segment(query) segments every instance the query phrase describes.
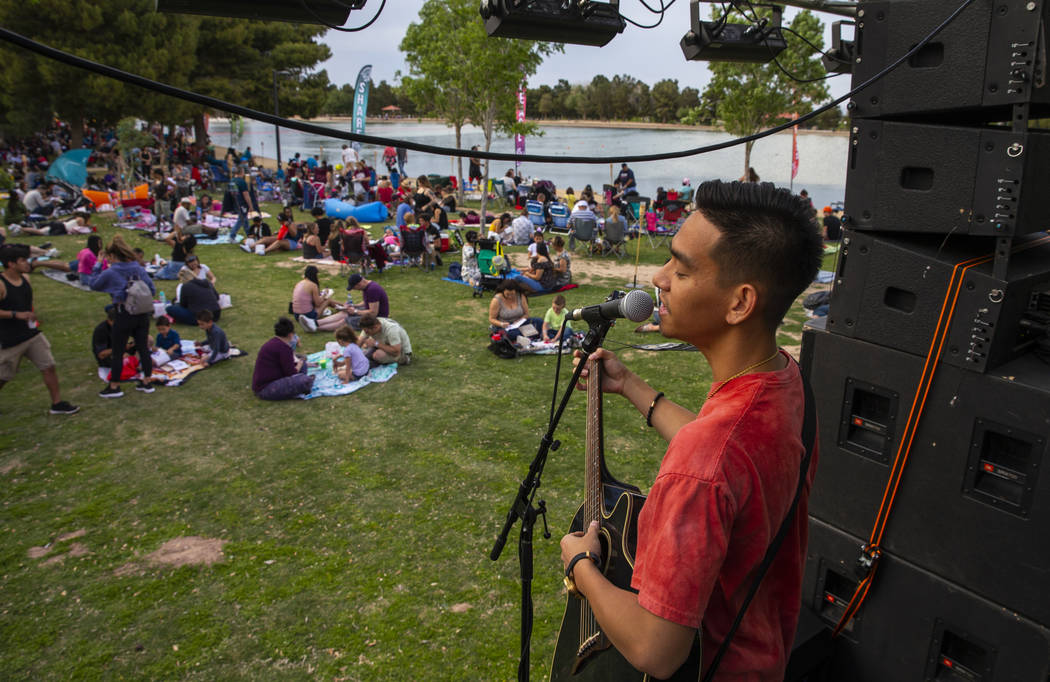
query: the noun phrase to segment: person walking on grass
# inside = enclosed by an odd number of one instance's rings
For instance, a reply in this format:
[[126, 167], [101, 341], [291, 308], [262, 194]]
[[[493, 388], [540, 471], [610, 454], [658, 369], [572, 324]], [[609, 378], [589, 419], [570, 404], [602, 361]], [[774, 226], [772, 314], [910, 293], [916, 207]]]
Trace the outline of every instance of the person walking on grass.
[[[142, 379], [136, 383], [136, 390], [146, 393], [154, 392], [152, 377], [152, 363], [149, 346], [150, 312], [131, 313], [126, 307], [127, 288], [131, 280], [138, 279], [145, 283], [155, 297], [156, 293], [155, 285], [146, 271], [138, 262], [134, 252], [119, 235], [114, 237], [106, 252], [112, 265], [92, 282], [92, 289], [110, 294], [117, 316], [113, 324], [112, 349], [125, 349], [129, 337], [133, 338], [139, 356]], [[119, 385], [123, 364], [123, 353], [112, 353], [111, 372], [108, 384], [98, 395], [103, 398], [119, 398], [124, 395]]]
[[4, 267], [0, 277], [0, 388], [14, 377], [22, 357], [27, 357], [43, 373], [43, 381], [49, 392], [51, 401], [50, 414], [75, 414], [80, 408], [62, 399], [54, 359], [50, 351], [50, 343], [37, 327], [37, 318], [33, 308], [32, 289], [26, 275], [30, 272], [29, 249], [26, 245], [9, 244], [0, 247], [0, 263]]

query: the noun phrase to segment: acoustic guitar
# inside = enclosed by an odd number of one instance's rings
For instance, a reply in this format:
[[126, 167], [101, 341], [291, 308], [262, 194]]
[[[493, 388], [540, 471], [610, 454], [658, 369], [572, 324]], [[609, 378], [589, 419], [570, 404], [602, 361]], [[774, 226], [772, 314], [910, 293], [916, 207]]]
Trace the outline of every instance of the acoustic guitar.
[[[610, 475], [605, 463], [603, 453], [601, 366], [597, 360], [588, 360], [588, 367], [584, 501], [571, 523], [570, 532], [584, 531], [593, 519], [599, 522], [603, 575], [618, 587], [630, 590], [637, 539], [637, 519], [646, 498], [637, 487], [619, 482]], [[613, 646], [601, 629], [587, 601], [569, 594], [549, 675], [552, 682], [616, 682], [654, 679], [634, 668]], [[700, 645], [697, 637], [687, 662], [669, 679], [679, 682], [700, 680]]]

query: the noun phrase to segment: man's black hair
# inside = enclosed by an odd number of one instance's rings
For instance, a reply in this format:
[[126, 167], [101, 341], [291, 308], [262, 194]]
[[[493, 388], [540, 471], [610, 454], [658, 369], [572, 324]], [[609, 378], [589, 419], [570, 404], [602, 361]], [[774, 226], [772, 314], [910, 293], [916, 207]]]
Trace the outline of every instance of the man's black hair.
[[15, 262], [21, 258], [29, 258], [31, 253], [29, 246], [22, 244], [6, 244], [0, 248], [0, 263], [5, 269], [11, 263]]
[[274, 335], [280, 337], [284, 337], [293, 332], [295, 328], [293, 323], [288, 317], [279, 317], [274, 326]]
[[787, 190], [768, 183], [723, 182], [717, 180], [702, 183], [696, 190], [695, 201], [698, 209], [722, 234], [710, 255], [718, 266], [718, 284], [726, 287], [749, 281], [759, 288], [761, 306], [759, 312], [768, 327], [775, 330], [795, 299], [815, 278], [822, 260], [823, 244], [813, 213], [806, 201]]

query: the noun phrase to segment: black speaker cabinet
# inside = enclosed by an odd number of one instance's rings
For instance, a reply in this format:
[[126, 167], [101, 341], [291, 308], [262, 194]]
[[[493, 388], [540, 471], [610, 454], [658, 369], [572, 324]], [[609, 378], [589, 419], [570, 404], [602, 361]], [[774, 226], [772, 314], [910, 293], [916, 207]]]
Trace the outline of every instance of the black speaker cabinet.
[[1011, 236], [1050, 228], [1050, 204], [1043, 185], [1050, 172], [1050, 131], [1015, 133], [1006, 128], [974, 128], [856, 119], [852, 120], [845, 198], [844, 227], [870, 231]]
[[[980, 682], [1045, 682], [1050, 671], [1050, 630], [1001, 607], [960, 586], [951, 583], [894, 554], [884, 554], [868, 598], [857, 616], [837, 640], [828, 680], [856, 682], [909, 682], [926, 680]], [[854, 562], [861, 539], [811, 517], [805, 576], [803, 584], [803, 609], [809, 609], [830, 625], [836, 624], [857, 583]]]
[[[826, 329], [923, 356], [928, 354], [955, 264], [991, 256], [995, 239], [874, 234], [848, 231], [843, 236]], [[967, 270], [951, 319], [949, 334], [939, 357], [943, 362], [983, 373], [1014, 358], [1036, 350], [1047, 337], [1047, 327], [1050, 322], [1050, 236], [1032, 235], [1015, 240], [1006, 280], [993, 277], [991, 260]]]
[[[923, 48], [896, 69], [858, 94], [850, 104], [853, 116], [884, 117], [938, 113], [939, 122], [1009, 121], [1013, 103], [1034, 103], [1034, 114], [1045, 115], [1050, 95], [1046, 80], [1046, 46], [1042, 26], [1048, 14], [1046, 0], [976, 0]], [[856, 88], [907, 53], [962, 4], [953, 0], [895, 0], [860, 3], [856, 33], [856, 60], [853, 66], [852, 88]]]
[[[1041, 623], [1050, 624], [1050, 468], [1047, 440], [1050, 436], [1050, 365], [1032, 354], [999, 368], [995, 375], [977, 374], [941, 364], [936, 371], [881, 545], [898, 556]], [[925, 360], [918, 356], [810, 328], [803, 333], [802, 366], [810, 379], [818, 407], [820, 448], [817, 474], [809, 501], [810, 515], [865, 539], [869, 538], [912, 405]]]

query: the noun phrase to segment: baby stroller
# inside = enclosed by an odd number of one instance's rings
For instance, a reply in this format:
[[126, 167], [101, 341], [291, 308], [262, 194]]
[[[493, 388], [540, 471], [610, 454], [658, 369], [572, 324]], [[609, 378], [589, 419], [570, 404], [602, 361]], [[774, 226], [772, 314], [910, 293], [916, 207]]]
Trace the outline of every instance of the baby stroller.
[[503, 252], [502, 246], [499, 241], [492, 239], [479, 239], [476, 256], [478, 268], [480, 273], [480, 285], [474, 289], [474, 297], [481, 297], [486, 289], [494, 290], [510, 271], [509, 262]]

